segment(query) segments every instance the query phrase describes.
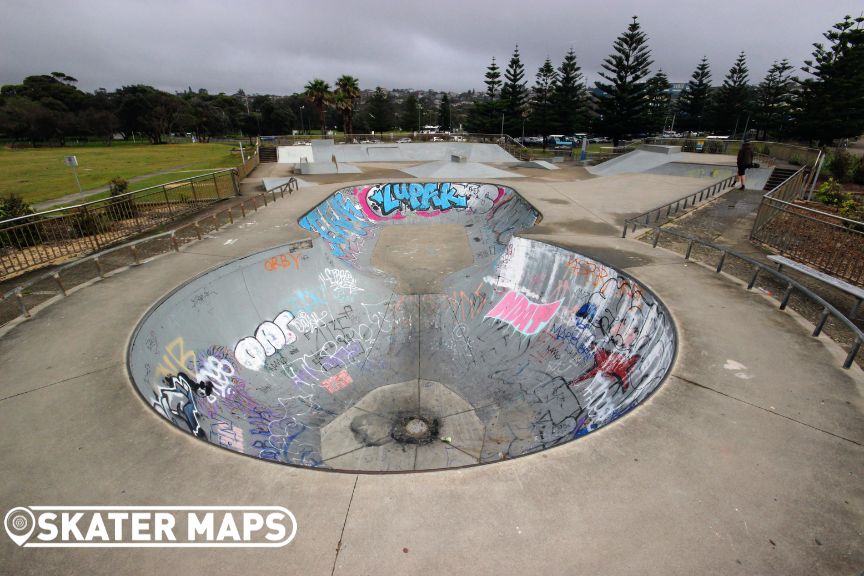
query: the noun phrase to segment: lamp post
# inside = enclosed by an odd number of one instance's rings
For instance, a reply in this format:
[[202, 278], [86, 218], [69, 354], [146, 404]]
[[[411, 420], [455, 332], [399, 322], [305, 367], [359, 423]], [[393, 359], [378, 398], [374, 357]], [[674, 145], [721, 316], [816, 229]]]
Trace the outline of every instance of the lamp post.
[[302, 105], [300, 107], [300, 115], [301, 129], [300, 133], [303, 134], [305, 128], [303, 120], [303, 111], [305, 107], [306, 106]]
[[418, 129], [417, 133], [419, 137], [419, 135], [421, 128], [421, 118], [422, 106], [423, 105], [418, 102]]

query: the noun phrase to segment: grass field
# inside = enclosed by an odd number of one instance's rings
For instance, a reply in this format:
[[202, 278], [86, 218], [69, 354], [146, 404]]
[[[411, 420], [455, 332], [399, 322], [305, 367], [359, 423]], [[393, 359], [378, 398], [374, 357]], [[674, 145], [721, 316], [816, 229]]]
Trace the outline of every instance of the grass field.
[[[64, 156], [75, 155], [79, 161], [78, 173], [83, 190], [104, 187], [113, 178], [118, 176], [130, 180], [129, 191], [166, 182], [190, 177], [222, 168], [230, 168], [241, 164], [239, 153], [230, 152], [236, 145], [219, 143], [213, 144], [189, 144], [103, 146], [25, 149], [0, 149], [0, 197], [15, 193], [30, 203], [42, 202], [78, 192], [72, 170], [63, 163]], [[130, 179], [149, 175], [132, 183]]]

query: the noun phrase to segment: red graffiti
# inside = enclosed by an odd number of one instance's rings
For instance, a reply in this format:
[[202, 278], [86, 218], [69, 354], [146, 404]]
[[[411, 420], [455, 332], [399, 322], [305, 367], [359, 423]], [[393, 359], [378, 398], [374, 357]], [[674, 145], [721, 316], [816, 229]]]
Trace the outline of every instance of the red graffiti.
[[331, 395], [338, 391], [345, 388], [354, 382], [350, 375], [346, 370], [343, 370], [336, 375], [321, 382], [321, 386], [327, 390]]
[[571, 386], [575, 384], [592, 378], [598, 374], [605, 374], [618, 380], [621, 384], [624, 391], [628, 390], [629, 384], [629, 373], [641, 357], [637, 355], [630, 357], [616, 353], [610, 354], [605, 350], [599, 348], [595, 353], [594, 361], [595, 363], [593, 368], [577, 379], [570, 382]]

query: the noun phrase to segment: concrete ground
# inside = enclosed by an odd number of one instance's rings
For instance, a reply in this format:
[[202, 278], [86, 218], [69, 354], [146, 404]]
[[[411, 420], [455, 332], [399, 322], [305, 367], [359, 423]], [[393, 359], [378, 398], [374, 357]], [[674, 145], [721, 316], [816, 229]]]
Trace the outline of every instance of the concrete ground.
[[295, 219], [340, 186], [334, 183], [304, 189], [197, 243], [90, 286], [45, 309], [0, 337], [0, 454], [0, 508], [39, 505], [275, 505], [289, 508], [299, 520], [297, 538], [285, 548], [201, 550], [21, 549], [4, 537], [0, 543], [0, 572], [19, 574], [145, 574], [168, 570], [194, 574], [281, 573], [304, 574], [636, 574], [647, 575], [858, 574], [864, 567], [864, 377], [860, 369], [841, 370], [841, 349], [825, 337], [811, 338], [806, 323], [793, 313], [778, 311], [771, 301], [676, 255], [618, 235], [625, 218], [703, 187], [705, 180], [656, 175], [625, 175], [567, 181], [558, 171], [501, 183], [516, 189], [544, 215], [542, 223], [524, 235], [559, 244], [620, 268], [655, 291], [672, 313], [680, 335], [678, 358], [667, 381], [646, 403], [613, 424], [583, 438], [531, 456], [473, 468], [403, 475], [360, 475], [291, 468], [244, 457], [195, 440], [153, 413], [132, 388], [123, 359], [133, 328], [152, 304], [185, 280], [228, 260], [307, 236]]

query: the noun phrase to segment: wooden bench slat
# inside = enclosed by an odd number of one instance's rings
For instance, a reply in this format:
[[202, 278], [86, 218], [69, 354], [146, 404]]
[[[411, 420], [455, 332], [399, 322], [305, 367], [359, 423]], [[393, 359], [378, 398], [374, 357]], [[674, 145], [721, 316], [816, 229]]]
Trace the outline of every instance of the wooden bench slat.
[[811, 276], [840, 289], [860, 299], [864, 299], [864, 289], [861, 288], [817, 270], [798, 262], [782, 256], [770, 255], [768, 259], [789, 267]]

